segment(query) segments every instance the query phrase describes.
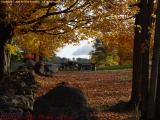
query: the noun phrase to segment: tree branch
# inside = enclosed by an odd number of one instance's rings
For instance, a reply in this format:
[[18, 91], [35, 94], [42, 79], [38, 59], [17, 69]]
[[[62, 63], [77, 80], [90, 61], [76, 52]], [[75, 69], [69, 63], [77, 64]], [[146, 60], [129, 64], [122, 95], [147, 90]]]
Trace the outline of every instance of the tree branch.
[[119, 19], [117, 20], [123, 21], [124, 20], [128, 20], [136, 17], [135, 16], [135, 15], [131, 16], [130, 16], [126, 18]]
[[75, 0], [77, 1], [72, 4], [72, 5], [65, 9], [61, 11], [53, 12], [50, 13], [49, 11], [47, 12], [45, 12], [47, 13], [37, 18], [27, 21], [21, 21], [17, 23], [17, 25], [21, 25], [32, 24], [38, 21], [43, 20], [43, 19], [48, 17], [51, 16], [60, 14], [65, 13], [71, 12], [72, 10], [71, 9], [77, 4], [79, 0]]

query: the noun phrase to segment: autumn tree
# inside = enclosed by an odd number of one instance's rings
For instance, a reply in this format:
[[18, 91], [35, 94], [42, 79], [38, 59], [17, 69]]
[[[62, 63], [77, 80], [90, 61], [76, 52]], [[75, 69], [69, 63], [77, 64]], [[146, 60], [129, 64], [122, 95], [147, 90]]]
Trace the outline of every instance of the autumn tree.
[[[107, 22], [111, 21], [114, 17], [115, 13], [118, 19], [123, 19], [129, 16], [130, 11], [126, 12], [123, 15], [122, 14], [124, 10], [128, 10], [125, 6], [128, 3], [124, 0], [120, 1], [114, 1], [92, 0], [76, 0], [52, 1], [48, 2], [44, 0], [45, 1], [38, 1], [34, 3], [25, 3], [25, 1], [18, 2], [14, 1], [13, 2], [1, 1], [2, 21], [2, 25], [7, 24], [8, 28], [1, 29], [4, 33], [8, 33], [10, 35], [3, 35], [6, 36], [10, 36], [9, 38], [14, 40], [20, 47], [31, 52], [41, 55], [49, 55], [56, 50], [59, 46], [63, 46], [64, 43], [78, 42], [81, 39], [86, 39], [92, 36], [100, 36], [104, 28], [109, 25]], [[1, 73], [4, 73], [4, 64], [2, 61], [1, 68]], [[107, 21], [105, 25], [102, 22]], [[3, 48], [7, 42], [4, 42]], [[123, 9], [119, 7], [123, 5]], [[124, 17], [123, 18], [119, 17], [122, 15]], [[101, 22], [102, 24], [96, 24]], [[108, 30], [105, 32], [109, 32]], [[3, 54], [1, 57], [3, 58]]]
[[107, 51], [102, 42], [101, 41], [101, 40], [96, 39], [94, 42], [94, 46], [93, 44], [94, 49], [91, 53], [91, 61], [97, 65], [95, 66], [105, 66], [106, 64]]
[[[47, 1], [38, 1], [35, 3], [25, 3], [25, 0], [20, 3], [13, 2], [7, 3], [7, 1], [0, 1], [0, 61], [0, 79], [8, 71], [7, 60], [7, 44], [11, 43], [10, 41], [14, 40], [14, 43], [24, 50], [43, 56], [43, 55], [48, 56], [55, 52], [57, 48], [62, 46], [67, 43], [77, 42], [82, 39], [86, 39], [90, 37], [95, 38], [99, 38], [103, 43], [109, 52], [116, 54], [120, 59], [120, 64], [124, 63], [124, 60], [132, 60], [132, 53], [133, 51], [133, 71], [132, 90], [131, 99], [130, 103], [134, 106], [138, 106], [141, 102], [142, 117], [146, 115], [146, 105], [148, 98], [148, 90], [149, 68], [149, 62], [150, 30], [152, 21], [153, 1], [141, 0], [137, 3], [129, 7], [132, 2], [136, 3], [136, 0], [116, 0], [112, 1], [98, 0], [54, 0], [46, 2]], [[156, 25], [155, 45], [153, 57], [153, 62], [151, 76], [151, 82], [149, 101], [151, 110], [155, 110], [155, 98], [159, 92], [156, 93], [157, 89], [158, 63], [159, 58], [158, 57], [159, 44], [158, 41], [159, 36], [158, 30], [159, 26], [158, 21]], [[133, 39], [134, 28], [133, 30], [134, 23], [135, 19], [135, 35]], [[157, 12], [157, 22], [159, 19], [159, 12]], [[154, 117], [153, 112], [149, 111], [151, 112], [151, 117]], [[134, 38], [134, 47], [132, 52], [133, 43]], [[159, 3], [158, 6], [159, 9]]]
[[99, 15], [98, 20], [99, 21], [94, 21], [94, 24], [92, 24], [93, 29], [98, 31], [102, 34], [100, 38], [100, 39], [110, 55], [109, 57], [115, 59], [116, 62], [118, 62], [118, 64], [132, 64], [133, 43], [133, 39], [134, 29], [133, 30], [134, 24], [134, 16], [138, 9], [136, 8], [138, 7], [130, 8], [129, 5], [135, 2], [134, 0], [130, 1], [120, 0], [122, 1], [112, 1], [111, 3], [107, 2], [103, 3], [102, 8], [101, 8], [103, 12]]
[[[134, 55], [135, 55], [133, 60], [134, 64], [133, 71], [132, 98], [131, 100], [133, 100], [135, 105], [139, 106], [141, 111], [141, 120], [155, 120], [159, 119], [159, 108], [160, 104], [159, 99], [159, 88], [160, 84], [159, 79], [159, 52], [160, 46], [159, 39], [159, 32], [160, 6], [160, 2], [157, 3], [153, 1], [141, 0], [137, 5], [139, 6], [140, 10], [140, 11], [136, 16], [136, 18], [135, 23], [136, 23], [134, 45]], [[154, 5], [155, 3], [157, 7], [156, 14], [156, 23], [155, 28], [154, 43], [152, 59], [152, 63], [150, 81], [149, 80], [149, 57], [150, 53], [149, 49], [150, 47], [151, 31], [154, 15]], [[139, 26], [140, 30], [137, 28], [137, 24]], [[133, 98], [136, 98], [135, 101]]]
[[1, 19], [0, 23], [1, 27], [0, 31], [1, 31], [0, 37], [1, 41], [0, 54], [0, 77], [2, 77], [5, 72], [5, 54], [4, 52], [7, 44], [12, 38], [21, 48], [33, 51], [39, 54], [44, 54], [46, 55], [48, 51], [53, 52], [57, 47], [61, 46], [65, 43], [77, 42], [84, 35], [79, 32], [88, 27], [91, 23], [94, 17], [90, 12], [90, 11], [98, 1], [88, 0], [90, 1], [80, 0], [54, 1], [47, 2], [43, 1], [38, 1], [35, 3], [26, 3], [22, 1], [19, 3], [14, 2], [0, 1], [0, 9]]

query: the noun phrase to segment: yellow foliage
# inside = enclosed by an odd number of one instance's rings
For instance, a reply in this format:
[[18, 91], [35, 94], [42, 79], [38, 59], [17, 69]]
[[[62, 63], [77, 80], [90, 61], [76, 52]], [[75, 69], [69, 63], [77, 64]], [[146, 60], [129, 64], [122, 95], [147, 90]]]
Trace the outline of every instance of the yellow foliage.
[[113, 65], [119, 65], [119, 57], [117, 56], [112, 56], [114, 55], [110, 56], [107, 56], [106, 61], [106, 65], [112, 66]]
[[[31, 53], [34, 53], [45, 56], [52, 56], [56, 52], [57, 48], [61, 47], [67, 43], [77, 43], [81, 40], [90, 38], [100, 38], [105, 45], [107, 49], [111, 51], [115, 49], [119, 51], [118, 56], [120, 52], [121, 53], [127, 53], [124, 51], [128, 51], [127, 55], [130, 55], [131, 51], [130, 51], [132, 44], [132, 39], [127, 38], [132, 38], [133, 32], [131, 28], [133, 24], [134, 18], [128, 19], [136, 13], [137, 8], [131, 9], [128, 7], [130, 3], [135, 2], [135, 0], [131, 0], [127, 1], [126, 0], [116, 1], [110, 2], [112, 1], [100, 0], [68, 0], [64, 1], [60, 0], [55, 0], [51, 2], [55, 3], [57, 4], [44, 4], [44, 2], [48, 0], [42, 0], [42, 3], [28, 4], [23, 3], [19, 4], [8, 5], [7, 13], [9, 21], [15, 24], [14, 33], [16, 40], [17, 45], [22, 49], [27, 51]], [[126, 44], [119, 45], [124, 42]], [[127, 42], [123, 41], [130, 40]], [[113, 62], [112, 60], [109, 61]]]
[[7, 44], [6, 47], [7, 50], [9, 50], [10, 54], [17, 55], [17, 51], [18, 51], [17, 47], [11, 44]]

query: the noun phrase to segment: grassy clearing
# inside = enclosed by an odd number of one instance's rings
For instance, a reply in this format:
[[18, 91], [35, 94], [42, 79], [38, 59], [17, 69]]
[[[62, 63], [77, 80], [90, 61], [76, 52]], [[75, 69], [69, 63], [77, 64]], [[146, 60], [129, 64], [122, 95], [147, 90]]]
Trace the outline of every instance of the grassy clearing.
[[128, 69], [132, 69], [132, 65], [116, 65], [114, 66], [110, 66], [102, 67], [98, 67], [97, 70], [119, 70]]

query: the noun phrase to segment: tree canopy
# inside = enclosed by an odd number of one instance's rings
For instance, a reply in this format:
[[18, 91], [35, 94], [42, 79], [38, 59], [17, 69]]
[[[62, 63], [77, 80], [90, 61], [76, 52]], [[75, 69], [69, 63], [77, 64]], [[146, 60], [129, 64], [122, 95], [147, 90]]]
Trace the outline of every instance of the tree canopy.
[[[135, 11], [137, 11], [137, 8], [133, 9], [130, 9], [129, 6], [133, 1], [127, 1], [123, 0], [119, 1], [113, 1], [107, 0], [109, 1], [99, 0], [56, 0], [48, 1], [42, 0], [44, 1], [31, 1], [27, 3], [24, 1], [19, 2], [13, 1], [8, 3], [4, 1], [1, 3], [6, 9], [5, 14], [6, 12], [6, 17], [4, 20], [9, 24], [11, 24], [14, 29], [13, 43], [17, 45], [24, 50], [37, 54], [46, 56], [50, 56], [60, 47], [67, 43], [78, 42], [81, 40], [86, 39], [90, 37], [95, 38], [100, 38], [108, 49], [115, 51], [118, 51], [119, 56], [125, 59], [124, 53], [131, 58], [132, 51], [126, 49], [131, 49], [132, 45], [133, 31], [131, 31], [129, 35], [128, 31], [133, 25]], [[125, 39], [126, 41], [124, 45], [118, 44]], [[127, 41], [124, 37], [129, 38]], [[125, 53], [126, 50], [129, 53]]]

